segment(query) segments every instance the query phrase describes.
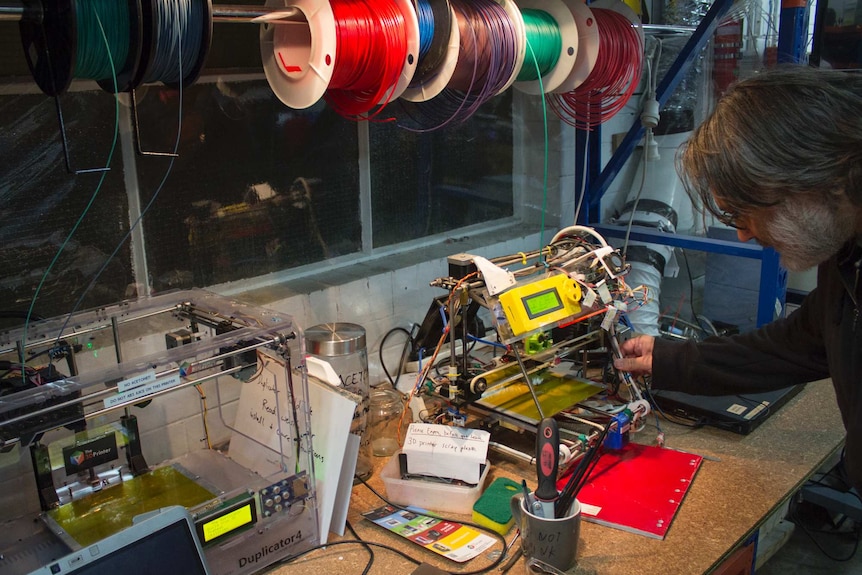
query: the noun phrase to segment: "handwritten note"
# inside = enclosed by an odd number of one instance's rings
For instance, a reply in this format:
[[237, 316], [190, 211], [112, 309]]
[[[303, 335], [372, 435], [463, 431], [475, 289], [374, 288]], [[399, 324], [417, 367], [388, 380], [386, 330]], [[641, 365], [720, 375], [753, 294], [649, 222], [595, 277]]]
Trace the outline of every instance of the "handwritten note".
[[[347, 451], [352, 414], [361, 398], [309, 376], [308, 383], [308, 402], [302, 401], [297, 402], [297, 412], [310, 409], [315, 481], [317, 492], [321, 544], [326, 542], [330, 529], [339, 534], [343, 534], [359, 438], [352, 452]], [[258, 378], [244, 385], [240, 395], [234, 433], [231, 439], [229, 451], [230, 457], [242, 465], [265, 477], [275, 477], [293, 466], [291, 432], [294, 427], [284, 372], [285, 365], [265, 356], [264, 366]], [[339, 478], [346, 474], [348, 478], [346, 486], [340, 487]]]
[[480, 467], [486, 460], [490, 433], [486, 431], [433, 424], [411, 423], [408, 429], [403, 448], [407, 458], [407, 473], [459, 480], [472, 484], [478, 483], [481, 473]]

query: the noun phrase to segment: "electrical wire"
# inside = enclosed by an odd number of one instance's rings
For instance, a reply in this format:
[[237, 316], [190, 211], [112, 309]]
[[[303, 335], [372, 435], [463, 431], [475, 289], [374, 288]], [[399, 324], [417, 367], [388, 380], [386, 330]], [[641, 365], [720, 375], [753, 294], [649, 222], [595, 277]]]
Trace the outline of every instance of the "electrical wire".
[[[366, 544], [365, 547], [369, 554], [369, 559], [366, 566], [362, 572], [362, 575], [367, 575], [373, 565], [375, 559], [375, 555], [372, 546]], [[346, 527], [356, 541], [366, 543], [358, 534], [348, 520], [344, 523]]]
[[302, 551], [278, 562], [280, 564], [290, 564], [303, 557], [315, 551], [347, 545], [359, 545], [367, 549], [373, 547], [383, 549], [394, 553], [415, 565], [419, 565], [421, 562], [402, 550], [396, 548], [385, 544], [362, 540], [344, 540], [340, 541], [333, 541], [318, 545]]
[[838, 533], [820, 530], [814, 530], [805, 525], [805, 521], [799, 516], [798, 509], [794, 509], [791, 516], [795, 525], [799, 526], [806, 535], [823, 555], [833, 561], [840, 562], [847, 562], [854, 558], [857, 552], [862, 534], [862, 526], [858, 525], [854, 525], [853, 536], [853, 546], [849, 553], [843, 557], [836, 556], [825, 549], [821, 542], [814, 537], [814, 533], [827, 533], [831, 535], [838, 535]]
[[[406, 363], [406, 359], [414, 343], [414, 340], [412, 332], [402, 327], [398, 326], [389, 330], [382, 338], [379, 348], [379, 361], [384, 372], [393, 389], [397, 389], [397, 385]], [[385, 363], [383, 355], [383, 351], [387, 340], [392, 333], [403, 332], [407, 337], [401, 353], [397, 374], [394, 379], [388, 370]]]

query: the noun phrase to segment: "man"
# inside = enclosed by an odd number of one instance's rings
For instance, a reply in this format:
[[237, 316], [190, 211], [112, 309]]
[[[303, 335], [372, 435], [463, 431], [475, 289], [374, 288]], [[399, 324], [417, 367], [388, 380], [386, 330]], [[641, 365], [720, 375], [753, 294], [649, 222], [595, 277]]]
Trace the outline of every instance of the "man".
[[818, 265], [817, 285], [796, 312], [752, 332], [731, 337], [713, 337], [700, 342], [675, 342], [644, 336], [634, 337], [621, 345], [624, 358], [615, 361], [616, 368], [638, 374], [652, 374], [652, 387], [706, 395], [721, 395], [763, 391], [831, 377], [846, 430], [845, 467], [851, 482], [862, 494], [862, 338], [860, 266], [862, 262], [862, 75], [794, 66], [765, 71], [730, 88], [707, 120], [696, 130], [678, 157], [678, 167], [694, 204], [736, 229], [740, 241], [754, 240], [779, 252], [783, 266], [797, 272]]

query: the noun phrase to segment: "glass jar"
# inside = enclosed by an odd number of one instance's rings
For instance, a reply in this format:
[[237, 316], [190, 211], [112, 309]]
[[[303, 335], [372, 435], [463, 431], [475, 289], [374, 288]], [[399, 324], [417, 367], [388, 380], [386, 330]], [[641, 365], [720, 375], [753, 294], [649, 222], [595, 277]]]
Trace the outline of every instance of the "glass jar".
[[[400, 444], [399, 425], [404, 407], [402, 395], [395, 390], [374, 388], [370, 393], [370, 407], [368, 421], [372, 455], [380, 457], [391, 456], [399, 449]], [[405, 430], [409, 422], [404, 422]]]
[[358, 324], [340, 322], [316, 325], [304, 331], [308, 354], [328, 362], [339, 377], [341, 387], [361, 397], [361, 403], [356, 407], [350, 433], [360, 436], [360, 445], [354, 475], [366, 480], [372, 473], [372, 464], [369, 452], [369, 435], [367, 427], [367, 419], [369, 407], [369, 391], [368, 370], [365, 329]]

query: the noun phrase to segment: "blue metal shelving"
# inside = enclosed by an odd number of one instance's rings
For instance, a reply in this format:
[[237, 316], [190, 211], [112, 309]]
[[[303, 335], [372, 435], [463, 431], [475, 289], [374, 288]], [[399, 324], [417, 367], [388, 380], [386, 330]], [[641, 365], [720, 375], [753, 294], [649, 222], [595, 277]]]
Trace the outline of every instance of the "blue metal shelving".
[[[779, 265], [778, 255], [774, 250], [753, 244], [664, 233], [653, 228], [633, 227], [629, 236], [631, 240], [748, 258], [759, 259], [761, 263], [757, 316], [757, 326], [774, 320], [777, 302], [783, 309], [786, 284], [786, 273]], [[643, 136], [645, 130], [637, 118], [604, 168], [599, 173], [600, 157], [597, 147], [590, 145], [585, 204], [588, 209], [582, 212], [580, 223], [590, 225], [607, 237], [625, 237], [626, 227], [594, 223], [599, 219], [601, 199], [613, 180], [620, 172]], [[734, 4], [733, 0], [716, 0], [712, 5], [668, 71], [657, 86], [656, 95], [660, 108], [664, 106], [677, 87], [695, 58], [705, 46], [724, 17]], [[578, 140], [583, 147], [584, 137], [579, 132]]]

